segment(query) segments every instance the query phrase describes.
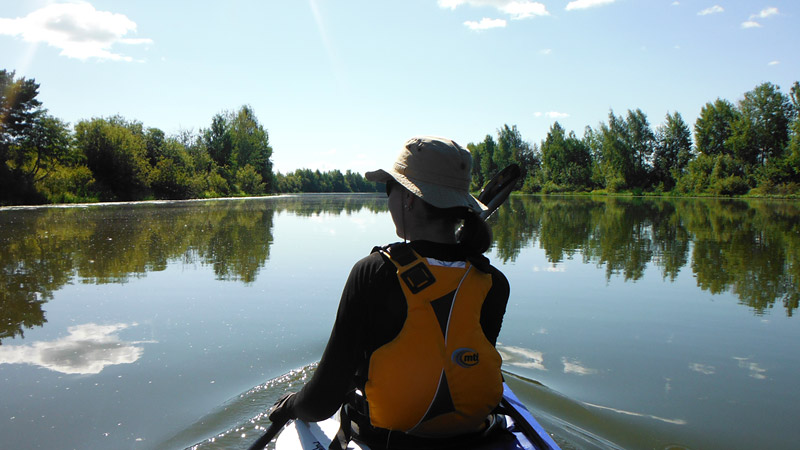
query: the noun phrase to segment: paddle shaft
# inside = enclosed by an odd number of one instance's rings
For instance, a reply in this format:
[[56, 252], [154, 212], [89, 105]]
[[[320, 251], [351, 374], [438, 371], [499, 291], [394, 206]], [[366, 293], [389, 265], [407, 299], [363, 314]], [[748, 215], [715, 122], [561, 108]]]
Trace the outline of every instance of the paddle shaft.
[[249, 447], [248, 450], [260, 450], [264, 449], [267, 445], [280, 431], [287, 422], [279, 423], [281, 422], [273, 422], [267, 429], [264, 434]]

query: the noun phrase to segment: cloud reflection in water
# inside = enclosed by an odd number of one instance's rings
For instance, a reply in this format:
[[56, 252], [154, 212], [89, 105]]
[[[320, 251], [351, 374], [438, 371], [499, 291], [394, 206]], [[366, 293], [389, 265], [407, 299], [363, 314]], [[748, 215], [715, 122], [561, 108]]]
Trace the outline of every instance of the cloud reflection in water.
[[67, 374], [98, 374], [107, 366], [133, 363], [141, 357], [144, 348], [135, 346], [144, 342], [123, 342], [115, 333], [137, 324], [122, 324], [100, 325], [91, 323], [68, 327], [69, 336], [52, 341], [40, 341], [30, 345], [0, 346], [0, 364], [28, 364], [37, 365], [55, 371]]
[[544, 364], [543, 352], [520, 347], [512, 346], [506, 346], [498, 343], [497, 347], [496, 347], [502, 358], [504, 364], [524, 368], [541, 370], [546, 371], [547, 369]]

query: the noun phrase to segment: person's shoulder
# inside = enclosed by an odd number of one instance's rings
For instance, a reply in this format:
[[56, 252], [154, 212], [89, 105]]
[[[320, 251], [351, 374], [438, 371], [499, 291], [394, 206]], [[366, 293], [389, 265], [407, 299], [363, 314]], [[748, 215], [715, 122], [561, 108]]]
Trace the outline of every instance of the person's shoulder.
[[386, 254], [391, 251], [391, 248], [396, 245], [403, 245], [403, 243], [397, 243], [381, 246], [377, 246], [373, 247], [369, 254], [365, 256], [355, 263], [353, 269], [354, 271], [375, 273], [385, 266], [385, 265], [390, 263]]
[[482, 264], [479, 268], [486, 273], [490, 274], [492, 278], [493, 285], [500, 286], [507, 291], [509, 288], [509, 282], [507, 278], [502, 271], [490, 263], [489, 259], [481, 255], [481, 262]]

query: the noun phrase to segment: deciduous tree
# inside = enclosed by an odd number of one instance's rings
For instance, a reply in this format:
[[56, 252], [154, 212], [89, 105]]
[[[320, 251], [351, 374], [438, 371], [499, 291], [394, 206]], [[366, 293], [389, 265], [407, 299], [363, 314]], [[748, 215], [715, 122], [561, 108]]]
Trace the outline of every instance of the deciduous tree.
[[683, 174], [692, 157], [691, 148], [691, 131], [678, 112], [666, 115], [665, 123], [658, 127], [656, 134], [656, 141], [653, 160], [655, 182], [660, 184], [667, 190], [672, 189], [677, 181]]
[[724, 154], [733, 154], [726, 143], [732, 134], [732, 125], [739, 115], [733, 104], [726, 100], [718, 99], [713, 103], [707, 103], [702, 108], [699, 116], [695, 123], [694, 129], [696, 150], [700, 153], [712, 156]]
[[148, 194], [150, 185], [149, 180], [151, 168], [147, 159], [147, 147], [142, 124], [134, 121], [128, 121], [121, 117], [115, 116], [108, 119], [100, 118], [79, 122], [75, 128], [76, 145], [86, 155], [87, 165], [95, 178], [111, 199], [131, 200], [140, 199]]
[[745, 164], [754, 165], [765, 165], [768, 160], [781, 157], [789, 138], [789, 122], [792, 115], [792, 106], [788, 97], [780, 91], [778, 86], [768, 82], [761, 84], [751, 91], [747, 92], [739, 103], [740, 114], [733, 125], [731, 140], [731, 147], [736, 157]]

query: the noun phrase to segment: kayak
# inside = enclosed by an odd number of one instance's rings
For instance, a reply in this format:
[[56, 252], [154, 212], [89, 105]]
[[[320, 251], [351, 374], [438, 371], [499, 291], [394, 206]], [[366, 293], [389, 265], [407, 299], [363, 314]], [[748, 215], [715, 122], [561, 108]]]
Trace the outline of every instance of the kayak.
[[[502, 410], [506, 420], [506, 431], [496, 432], [497, 438], [471, 447], [469, 449], [480, 450], [558, 450], [561, 449], [504, 382], [503, 398], [501, 402]], [[339, 429], [341, 424], [336, 416], [321, 422], [311, 423], [296, 420], [288, 424], [278, 436], [275, 446], [275, 450], [326, 450]], [[371, 450], [367, 445], [352, 440], [347, 446], [347, 450]]]

